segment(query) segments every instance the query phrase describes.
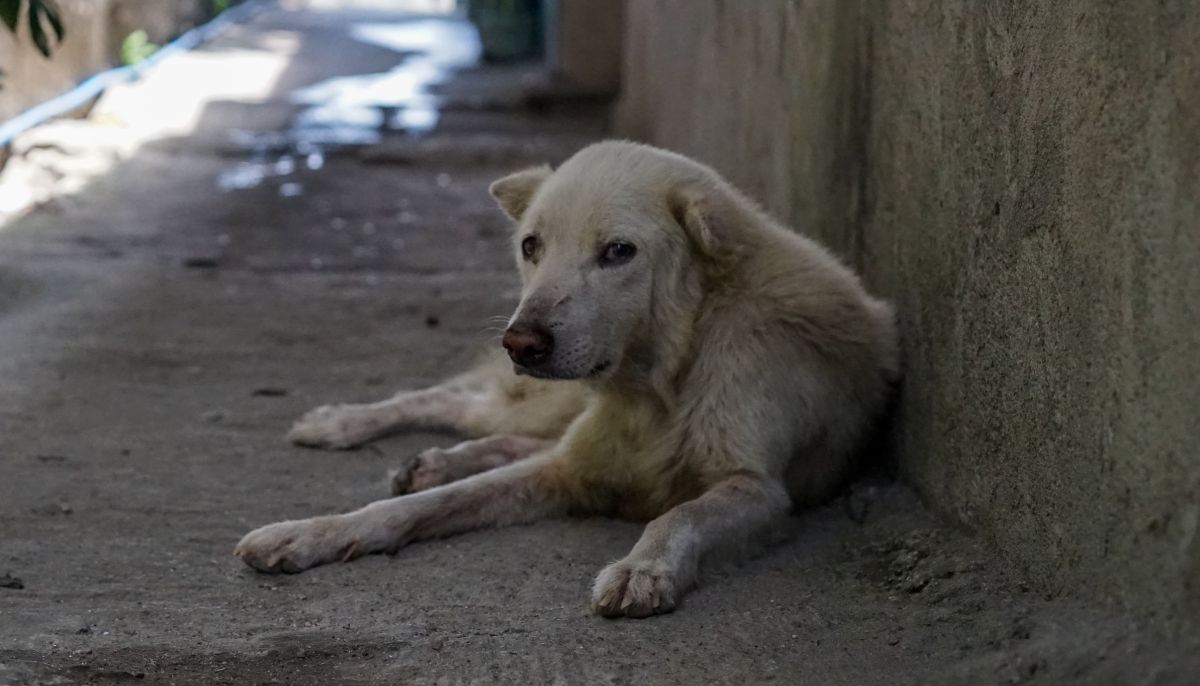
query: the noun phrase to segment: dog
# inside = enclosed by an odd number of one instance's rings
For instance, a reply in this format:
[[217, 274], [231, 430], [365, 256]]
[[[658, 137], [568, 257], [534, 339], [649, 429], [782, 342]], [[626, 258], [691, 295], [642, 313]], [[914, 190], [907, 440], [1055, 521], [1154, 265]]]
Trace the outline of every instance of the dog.
[[501, 341], [506, 352], [445, 383], [374, 404], [321, 407], [300, 418], [288, 436], [297, 444], [343, 449], [401, 429], [447, 428], [478, 438], [451, 449], [427, 451], [394, 479], [397, 496], [345, 514], [271, 524], [246, 534], [234, 551], [247, 565], [264, 572], [293, 572], [471, 530], [524, 523], [575, 513], [607, 515], [649, 522], [630, 554], [601, 570], [593, 585], [591, 605], [602, 616], [644, 617], [672, 611], [695, 582], [701, 560], [767, 533], [794, 508], [814, 505], [836, 494], [883, 414], [900, 369], [895, 316], [891, 305], [868, 294], [856, 275], [817, 243], [782, 226], [707, 166], [671, 152], [631, 142], [609, 141], [585, 147], [555, 170], [546, 165], [521, 171], [494, 182], [489, 191], [514, 224], [514, 246], [523, 292]]

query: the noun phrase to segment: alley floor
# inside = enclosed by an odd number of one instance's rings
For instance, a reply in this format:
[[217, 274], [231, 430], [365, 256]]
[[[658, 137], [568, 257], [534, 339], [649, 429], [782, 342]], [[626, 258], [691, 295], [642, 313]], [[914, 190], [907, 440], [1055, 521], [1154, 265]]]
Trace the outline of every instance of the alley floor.
[[882, 479], [860, 482], [834, 503], [791, 519], [788, 540], [740, 566], [713, 569], [674, 614], [642, 621], [608, 621], [592, 615], [587, 604], [592, 576], [636, 541], [639, 525], [600, 519], [567, 520], [471, 534], [285, 577], [256, 574], [231, 555], [242, 533], [271, 521], [350, 509], [387, 495], [387, 470], [422, 448], [454, 443], [453, 436], [418, 434], [394, 437], [358, 451], [330, 453], [289, 446], [282, 438], [291, 421], [315, 404], [380, 399], [399, 389], [427, 385], [464, 367], [497, 338], [486, 320], [509, 312], [518, 291], [506, 221], [486, 193], [489, 181], [522, 165], [559, 160], [606, 133], [606, 111], [596, 103], [553, 97], [531, 67], [475, 67], [469, 28], [453, 19], [295, 2], [266, 8], [196, 50], [170, 57], [139, 81], [106, 94], [86, 121], [60, 122], [21, 140], [5, 174], [54, 191], [0, 231], [0, 683], [323, 684], [755, 684], [1188, 683], [1198, 664], [1153, 634], [1153, 620], [1080, 604], [1071, 594], [1026, 586], [982, 542], [943, 524], [903, 487]]

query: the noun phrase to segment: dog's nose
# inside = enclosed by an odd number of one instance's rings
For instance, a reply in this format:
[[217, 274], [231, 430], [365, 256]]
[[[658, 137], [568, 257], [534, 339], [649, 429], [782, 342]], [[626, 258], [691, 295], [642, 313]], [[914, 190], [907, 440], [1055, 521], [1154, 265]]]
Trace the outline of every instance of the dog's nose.
[[525, 367], [531, 367], [536, 366], [546, 361], [553, 350], [554, 342], [553, 336], [543, 328], [518, 323], [511, 326], [506, 330], [502, 340], [502, 344], [514, 362]]

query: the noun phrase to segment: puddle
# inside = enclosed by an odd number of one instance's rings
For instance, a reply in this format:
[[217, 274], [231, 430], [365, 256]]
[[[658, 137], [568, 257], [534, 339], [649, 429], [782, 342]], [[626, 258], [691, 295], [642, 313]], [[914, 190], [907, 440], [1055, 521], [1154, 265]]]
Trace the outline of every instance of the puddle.
[[431, 131], [438, 122], [440, 101], [431, 88], [444, 82], [453, 72], [476, 64], [480, 56], [478, 37], [473, 27], [464, 21], [426, 18], [406, 22], [357, 24], [350, 28], [350, 36], [358, 41], [404, 54], [404, 60], [388, 72], [334, 78], [300, 89], [292, 94], [293, 102], [311, 106], [299, 116], [296, 127], [302, 135], [325, 129], [333, 129], [341, 132], [358, 131], [365, 139], [372, 132], [392, 130], [418, 135]]
[[[326, 150], [331, 147], [360, 146], [378, 143], [385, 134], [422, 135], [431, 132], [439, 122], [441, 101], [432, 89], [447, 80], [454, 72], [477, 64], [482, 50], [474, 27], [466, 21], [452, 18], [421, 17], [397, 22], [354, 24], [347, 29], [351, 39], [397, 52], [399, 64], [385, 72], [331, 78], [292, 92], [290, 101], [303, 106], [288, 131], [257, 134], [241, 131], [230, 132], [236, 145], [246, 149], [250, 158], [221, 173], [216, 181], [220, 190], [231, 191], [253, 188], [270, 179], [289, 176], [302, 168], [316, 171], [324, 166]], [[281, 197], [295, 197], [303, 192], [302, 184], [290, 182], [280, 186]]]
[[[242, 190], [257, 187], [268, 179], [289, 176], [301, 167], [313, 171], [321, 169], [325, 162], [324, 152], [314, 144], [303, 142], [295, 144], [292, 150], [285, 154], [271, 154], [272, 147], [265, 145], [247, 145], [249, 159], [240, 162], [219, 174], [216, 181], [217, 187], [224, 191]], [[249, 135], [244, 132], [234, 132], [245, 136]], [[285, 195], [281, 188], [281, 195]]]
[[288, 182], [281, 184], [278, 190], [280, 197], [297, 197], [303, 193], [303, 184], [296, 182]]

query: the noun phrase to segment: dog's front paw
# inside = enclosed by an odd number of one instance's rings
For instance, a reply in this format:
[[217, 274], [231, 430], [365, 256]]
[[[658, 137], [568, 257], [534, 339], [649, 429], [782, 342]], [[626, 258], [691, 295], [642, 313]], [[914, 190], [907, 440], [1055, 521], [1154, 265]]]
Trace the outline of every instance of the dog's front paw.
[[261, 527], [245, 535], [233, 552], [248, 565], [259, 571], [270, 573], [297, 573], [319, 565], [339, 560], [348, 561], [361, 555], [364, 551], [345, 525], [343, 516], [320, 517], [303, 520], [281, 522]]
[[662, 564], [652, 562], [622, 560], [610, 565], [599, 574], [593, 587], [592, 606], [593, 611], [606, 617], [621, 617], [642, 618], [673, 611], [682, 592], [676, 583], [672, 571]]
[[353, 448], [369, 441], [379, 433], [379, 426], [370, 408], [362, 405], [345, 405], [323, 406], [311, 410], [296, 421], [287, 435], [287, 439], [294, 444], [312, 447], [342, 450]]

